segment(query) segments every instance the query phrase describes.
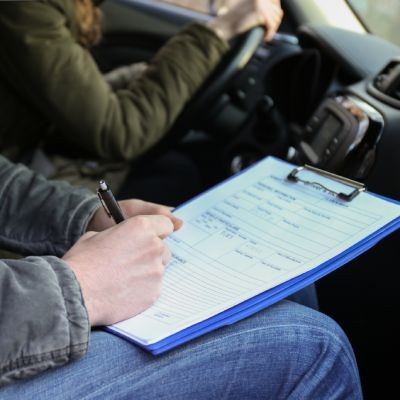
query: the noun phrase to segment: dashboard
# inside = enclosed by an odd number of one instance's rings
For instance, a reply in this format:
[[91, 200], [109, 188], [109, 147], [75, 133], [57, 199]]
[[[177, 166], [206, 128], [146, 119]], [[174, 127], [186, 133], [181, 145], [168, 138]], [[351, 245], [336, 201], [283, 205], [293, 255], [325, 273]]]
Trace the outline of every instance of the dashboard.
[[262, 157], [268, 154], [284, 157], [297, 164], [307, 163], [366, 183], [370, 190], [395, 198], [400, 198], [400, 179], [391, 179], [400, 169], [399, 155], [400, 145], [400, 48], [371, 35], [365, 35], [326, 26], [301, 26], [297, 35], [279, 34], [271, 44], [260, 46], [245, 69], [238, 75], [228, 93], [230, 101], [213, 118], [216, 131], [230, 130], [233, 139], [227, 150], [226, 159], [232, 172], [236, 172]]

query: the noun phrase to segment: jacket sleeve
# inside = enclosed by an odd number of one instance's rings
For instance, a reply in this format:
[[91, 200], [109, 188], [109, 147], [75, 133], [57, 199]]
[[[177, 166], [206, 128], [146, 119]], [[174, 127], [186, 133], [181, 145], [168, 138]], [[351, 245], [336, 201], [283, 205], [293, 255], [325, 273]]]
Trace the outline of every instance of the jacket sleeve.
[[61, 256], [73, 245], [86, 230], [87, 224], [99, 206], [99, 202], [95, 195], [84, 189], [72, 187], [64, 182], [48, 181], [41, 176], [34, 173], [22, 165], [15, 165], [0, 156], [0, 248], [21, 254], [38, 255], [54, 255]]
[[0, 384], [35, 374], [41, 371], [67, 362], [84, 354], [87, 350], [90, 327], [80, 288], [72, 270], [60, 259], [54, 256], [63, 254], [85, 231], [88, 221], [98, 206], [98, 200], [86, 190], [74, 188], [63, 182], [49, 182], [22, 166], [12, 164], [0, 156], [0, 247], [21, 253], [42, 254], [52, 254], [41, 257], [32, 257], [16, 260], [0, 260]]
[[90, 325], [79, 285], [72, 271], [62, 260], [52, 256], [44, 257], [30, 257], [18, 260], [0, 260], [0, 386], [33, 375], [50, 368], [60, 365], [84, 355], [87, 350], [90, 330]]
[[[62, 8], [56, 6], [57, 2], [34, 1], [30, 2], [0, 2], [0, 38], [2, 50], [1, 69], [7, 74], [10, 84], [46, 118], [56, 123], [57, 140], [85, 150], [89, 154], [107, 159], [120, 160], [130, 160], [142, 153], [158, 141], [170, 128], [184, 106], [218, 63], [229, 47], [212, 30], [201, 24], [195, 23], [185, 28], [177, 35], [167, 42], [151, 61], [149, 67], [141, 78], [129, 89], [113, 91], [102, 76], [89, 52], [77, 44]], [[57, 1], [64, 4], [68, 2]]]

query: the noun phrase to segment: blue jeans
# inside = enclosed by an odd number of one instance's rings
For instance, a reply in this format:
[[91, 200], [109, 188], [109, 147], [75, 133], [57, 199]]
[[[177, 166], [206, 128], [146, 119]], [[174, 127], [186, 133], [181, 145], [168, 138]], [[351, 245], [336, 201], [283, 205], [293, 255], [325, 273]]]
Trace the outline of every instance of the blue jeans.
[[189, 399], [193, 400], [210, 399], [349, 399], [353, 400], [362, 398], [359, 376], [353, 351], [345, 334], [335, 322], [325, 315], [296, 303], [285, 300], [233, 325], [222, 328], [195, 340], [163, 355], [155, 357], [139, 348], [111, 334], [100, 331], [92, 332], [88, 354], [79, 360], [43, 373], [31, 379], [7, 386], [0, 390], [0, 399], [45, 399]]

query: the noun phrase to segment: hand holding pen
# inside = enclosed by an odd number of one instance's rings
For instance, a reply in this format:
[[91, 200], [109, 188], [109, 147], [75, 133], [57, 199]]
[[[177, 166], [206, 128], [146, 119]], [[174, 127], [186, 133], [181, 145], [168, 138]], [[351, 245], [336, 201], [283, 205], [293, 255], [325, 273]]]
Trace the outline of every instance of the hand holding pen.
[[99, 187], [97, 193], [102, 204], [107, 214], [110, 218], [113, 218], [116, 224], [122, 222], [125, 218], [122, 211], [111, 190], [105, 181], [101, 180], [99, 183]]
[[[113, 226], [116, 220], [120, 221], [124, 219], [130, 218], [141, 215], [163, 215], [169, 218], [173, 224], [176, 232], [183, 224], [182, 220], [171, 213], [172, 208], [159, 204], [136, 199], [130, 199], [117, 202], [112, 193], [110, 186], [104, 181], [99, 181], [98, 196], [103, 206], [96, 211], [87, 227], [87, 231], [95, 231], [99, 232], [104, 230]], [[108, 200], [104, 201], [107, 196]]]
[[[87, 233], [80, 238], [62, 258], [73, 270], [79, 282], [89, 317], [91, 326], [109, 325], [126, 319], [143, 311], [151, 305], [159, 295], [162, 282], [163, 272], [170, 259], [171, 254], [164, 239], [183, 224], [181, 220], [173, 215], [169, 207], [136, 199], [125, 200], [117, 202], [106, 182], [100, 182], [98, 193], [103, 207], [97, 208], [87, 226]], [[123, 221], [125, 216], [127, 221], [115, 225], [110, 216], [115, 222]]]

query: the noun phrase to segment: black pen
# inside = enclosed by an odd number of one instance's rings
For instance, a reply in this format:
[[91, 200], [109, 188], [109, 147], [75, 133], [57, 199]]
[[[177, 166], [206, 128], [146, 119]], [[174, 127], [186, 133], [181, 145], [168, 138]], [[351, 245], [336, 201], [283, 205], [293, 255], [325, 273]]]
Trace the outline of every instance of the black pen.
[[112, 217], [117, 224], [123, 221], [125, 218], [120, 207], [113, 194], [110, 188], [104, 180], [99, 181], [99, 187], [97, 191], [98, 196], [107, 214], [110, 218]]

